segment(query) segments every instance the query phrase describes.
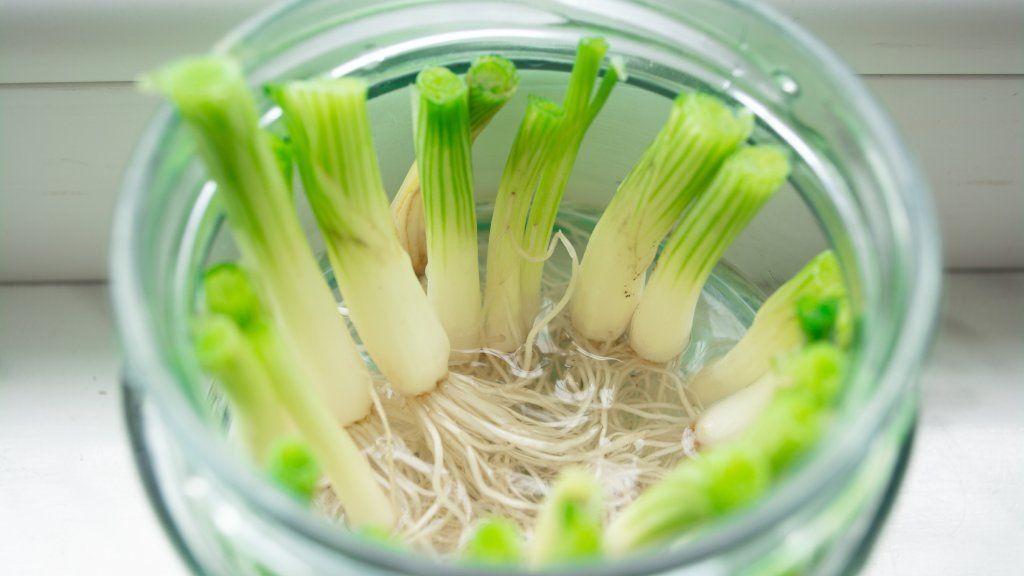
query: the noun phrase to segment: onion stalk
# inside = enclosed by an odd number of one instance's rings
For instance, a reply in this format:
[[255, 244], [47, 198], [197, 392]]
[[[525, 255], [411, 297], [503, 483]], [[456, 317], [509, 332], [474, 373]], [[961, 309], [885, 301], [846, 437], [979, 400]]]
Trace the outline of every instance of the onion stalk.
[[393, 226], [372, 137], [366, 103], [366, 84], [361, 80], [344, 78], [289, 83], [272, 89], [271, 94], [280, 105], [296, 151], [303, 187], [322, 233], [338, 285], [358, 334], [379, 369], [396, 389], [410, 396], [432, 390], [448, 373], [449, 342], [446, 333], [421, 286]]
[[[518, 72], [511, 61], [496, 55], [485, 55], [474, 60], [465, 76], [468, 91], [471, 140], [476, 139], [517, 90], [519, 81]], [[410, 257], [414, 270], [419, 276], [423, 276], [427, 263], [426, 235], [419, 174], [415, 161], [408, 171], [391, 205], [392, 215], [400, 242]]]
[[465, 350], [478, 348], [481, 323], [481, 301], [475, 205], [474, 201], [468, 99], [468, 90], [464, 81], [445, 67], [433, 67], [421, 71], [416, 80], [417, 102], [415, 129], [416, 152], [423, 200], [428, 258], [426, 273], [428, 295], [454, 349]]
[[236, 266], [220, 266], [213, 278], [220, 278], [215, 282], [207, 282], [204, 287], [207, 294], [208, 312], [230, 321], [244, 337], [244, 348], [257, 358], [279, 405], [283, 407], [324, 470], [350, 522], [355, 526], [371, 525], [389, 528], [394, 525], [395, 517], [391, 502], [376, 481], [369, 463], [346, 430], [336, 420], [327, 406], [317, 398], [308, 384], [309, 374], [291, 343], [285, 340], [256, 294], [255, 287], [249, 284], [251, 276]]
[[667, 241], [640, 299], [630, 325], [630, 344], [640, 357], [655, 362], [665, 362], [680, 355], [688, 345], [696, 304], [703, 286], [713, 268], [732, 242], [785, 180], [789, 172], [789, 164], [783, 153], [773, 147], [755, 146], [740, 149], [726, 160], [707, 189], [697, 197]]
[[619, 81], [627, 77], [621, 61], [614, 59], [598, 85], [597, 81], [608, 46], [602, 38], [585, 38], [580, 41], [568, 88], [562, 106], [536, 98], [531, 100], [505, 168], [497, 198], [488, 249], [488, 266], [484, 300], [484, 333], [486, 346], [510, 352], [521, 346], [539, 310], [541, 281], [546, 252], [550, 242], [557, 213], [584, 136]]
[[521, 264], [523, 252], [522, 238], [532, 198], [531, 193], [538, 184], [545, 157], [549, 154], [564, 119], [564, 111], [560, 106], [545, 99], [531, 96], [504, 169], [498, 191], [489, 234], [484, 302], [484, 342], [487, 347], [506, 352], [514, 350], [524, 341], [530, 328], [522, 311]]
[[558, 210], [585, 134], [607, 101], [618, 82], [627, 78], [623, 62], [619, 59], [612, 60], [599, 85], [595, 86], [604, 56], [609, 48], [606, 41], [598, 36], [580, 40], [569, 84], [563, 103], [565, 117], [557, 137], [558, 146], [545, 156], [543, 169], [535, 191], [525, 226], [522, 243], [528, 258], [523, 259], [521, 266], [522, 316], [527, 325], [531, 324], [539, 311], [541, 281], [545, 260], [544, 255], [550, 242]]
[[579, 288], [573, 296], [571, 311], [573, 326], [583, 337], [600, 342], [614, 341], [625, 333], [640, 297], [649, 267], [654, 259], [659, 245], [697, 194], [705, 189], [724, 159], [750, 134], [753, 116], [746, 112], [735, 114], [718, 99], [704, 94], [685, 93], [676, 98], [667, 122], [619, 187], [600, 219], [589, 240], [580, 270]]
[[[720, 359], [700, 371], [688, 386], [694, 394], [703, 404], [708, 405], [751, 384], [769, 372], [774, 358], [800, 348], [808, 338], [802, 323], [822, 324], [821, 307], [829, 307], [826, 303], [833, 300], [841, 303], [832, 320], [833, 328], [809, 327], [810, 334], [836, 331], [835, 336], [842, 346], [848, 341], [849, 325], [843, 318], [849, 314], [844, 281], [835, 254], [831, 251], [825, 251], [814, 258], [795, 275], [775, 291], [759, 308], [750, 327], [736, 345]], [[808, 305], [819, 318], [810, 318], [807, 309]], [[800, 313], [801, 305], [806, 309]]]
[[820, 342], [809, 345], [781, 362], [777, 374], [780, 384], [765, 408], [754, 419], [751, 425], [734, 439], [710, 447], [698, 456], [681, 462], [673, 472], [649, 488], [622, 511], [609, 527], [606, 538], [609, 553], [620, 554], [672, 541], [689, 529], [747, 506], [767, 491], [771, 484], [820, 439], [840, 390], [846, 364], [845, 352], [831, 343]]
[[257, 108], [238, 63], [225, 57], [211, 56], [180, 61], [142, 79], [143, 88], [168, 96], [193, 134], [200, 155], [217, 186], [217, 195], [226, 211], [232, 234], [245, 262], [254, 268], [259, 293], [265, 298], [285, 340], [291, 343], [308, 373], [308, 382], [318, 399], [343, 424], [363, 419], [370, 412], [370, 377], [318, 267], [300, 223], [270, 138], [259, 128]]
[[237, 435], [250, 459], [258, 466], [264, 465], [270, 456], [272, 446], [290, 432], [290, 425], [286, 414], [277, 403], [268, 375], [258, 356], [247, 343], [240, 329], [226, 316], [215, 314], [198, 316], [192, 323], [192, 333], [193, 345], [200, 363], [204, 371], [214, 377], [227, 397], [232, 409], [232, 431]]

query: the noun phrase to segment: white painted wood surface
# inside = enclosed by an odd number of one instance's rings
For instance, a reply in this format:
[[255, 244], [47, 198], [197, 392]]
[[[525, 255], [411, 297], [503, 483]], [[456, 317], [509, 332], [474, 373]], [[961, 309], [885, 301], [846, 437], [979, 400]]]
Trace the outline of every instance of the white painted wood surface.
[[157, 100], [138, 95], [128, 84], [68, 84], [39, 86], [0, 86], [0, 262], [0, 282], [103, 279], [106, 275], [106, 256], [113, 209], [124, 168], [145, 123], [156, 109]]

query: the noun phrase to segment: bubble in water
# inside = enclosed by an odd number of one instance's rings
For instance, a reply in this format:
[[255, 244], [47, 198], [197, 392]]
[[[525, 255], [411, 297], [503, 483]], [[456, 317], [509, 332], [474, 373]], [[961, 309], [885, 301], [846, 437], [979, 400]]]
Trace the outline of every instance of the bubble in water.
[[800, 91], [800, 87], [794, 78], [787, 73], [782, 71], [777, 71], [773, 74], [773, 78], [783, 93], [791, 97], [799, 95]]

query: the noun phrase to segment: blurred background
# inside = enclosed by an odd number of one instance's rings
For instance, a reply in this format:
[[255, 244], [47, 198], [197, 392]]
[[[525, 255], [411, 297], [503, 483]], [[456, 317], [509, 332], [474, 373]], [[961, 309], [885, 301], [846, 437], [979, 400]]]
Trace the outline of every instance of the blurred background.
[[[111, 219], [123, 168], [158, 100], [137, 94], [131, 81], [140, 73], [181, 54], [204, 51], [227, 31], [270, 2], [261, 0], [5, 0], [0, 3], [0, 554], [8, 574], [184, 574], [149, 511], [135, 479], [120, 420], [117, 389], [118, 362], [104, 286]], [[902, 495], [867, 572], [873, 574], [934, 574], [1017, 574], [1024, 563], [1024, 544], [1024, 499], [1019, 482], [1024, 475], [1024, 61], [1024, 1], [1011, 0], [767, 0], [830, 45], [862, 77], [889, 111], [923, 165], [934, 190], [948, 272], [943, 327], [925, 380], [920, 439]]]

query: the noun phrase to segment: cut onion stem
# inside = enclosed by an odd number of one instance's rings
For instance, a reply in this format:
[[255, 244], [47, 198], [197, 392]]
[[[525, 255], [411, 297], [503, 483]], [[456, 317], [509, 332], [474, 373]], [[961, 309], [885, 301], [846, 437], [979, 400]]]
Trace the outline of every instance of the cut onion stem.
[[[496, 55], [485, 55], [474, 60], [465, 76], [469, 92], [469, 108], [471, 139], [475, 140], [518, 89], [519, 76], [515, 66], [511, 61]], [[419, 174], [415, 161], [408, 171], [391, 205], [392, 215], [400, 242], [410, 257], [415, 272], [421, 277], [424, 273], [427, 263], [426, 235]]]
[[[750, 327], [737, 344], [719, 360], [701, 370], [692, 380], [689, 388], [702, 404], [709, 405], [751, 384], [769, 372], [774, 358], [797, 349], [807, 340], [800, 321], [799, 304], [810, 297], [818, 301], [834, 299], [846, 303], [846, 289], [838, 262], [833, 251], [826, 251], [815, 257], [795, 275], [775, 291], [759, 308]], [[842, 317], [847, 306], [843, 303], [838, 314]], [[845, 340], [846, 336], [839, 334], [840, 340]]]
[[630, 328], [630, 343], [639, 356], [652, 362], [665, 362], [679, 356], [686, 348], [689, 342], [695, 308], [704, 283], [725, 251], [788, 176], [789, 164], [784, 154], [776, 148], [764, 146], [741, 148], [726, 160], [707, 189], [700, 194], [683, 216], [679, 225], [669, 237], [638, 303]]
[[[323, 469], [350, 522], [355, 526], [371, 525], [389, 528], [394, 524], [395, 515], [390, 501], [374, 478], [372, 468], [346, 430], [336, 420], [326, 405], [319, 400], [308, 385], [309, 375], [295, 349], [279, 332], [273, 319], [268, 317], [248, 274], [236, 266], [227, 265], [216, 267], [205, 283], [206, 300], [209, 311], [235, 327], [240, 338], [238, 347], [259, 360], [260, 367], [277, 403], [285, 410]], [[222, 321], [217, 329], [228, 333]]]
[[718, 99], [708, 95], [687, 93], [677, 97], [667, 122], [622, 183], [602, 215], [588, 243], [581, 268], [580, 287], [573, 299], [571, 311], [574, 328], [584, 337], [601, 342], [612, 342], [625, 333], [640, 297], [648, 268], [653, 261], [659, 245], [696, 195], [705, 189], [724, 159], [750, 134], [753, 116], [745, 112], [735, 114]]
[[417, 77], [415, 143], [423, 200], [428, 257], [426, 273], [428, 295], [454, 349], [469, 350], [478, 348], [480, 343], [481, 305], [476, 216], [474, 199], [467, 86], [464, 81], [445, 67], [426, 68]]
[[366, 85], [362, 80], [343, 78], [290, 83], [271, 89], [272, 96], [280, 105], [297, 154], [299, 170], [307, 198], [316, 218], [344, 301], [361, 340], [379, 369], [399, 392], [412, 396], [431, 390], [448, 372], [449, 343], [446, 333], [420, 284], [393, 227], [370, 128], [366, 104]]
[[224, 206], [232, 235], [245, 261], [254, 268], [260, 295], [265, 298], [284, 339], [292, 345], [308, 372], [308, 384], [320, 402], [343, 424], [364, 418], [370, 410], [370, 378], [311, 251], [269, 137], [259, 128], [257, 108], [238, 63], [225, 57], [214, 56], [184, 60], [171, 65], [143, 79], [144, 88], [168, 96], [193, 134], [201, 157], [217, 187], [217, 196]]

